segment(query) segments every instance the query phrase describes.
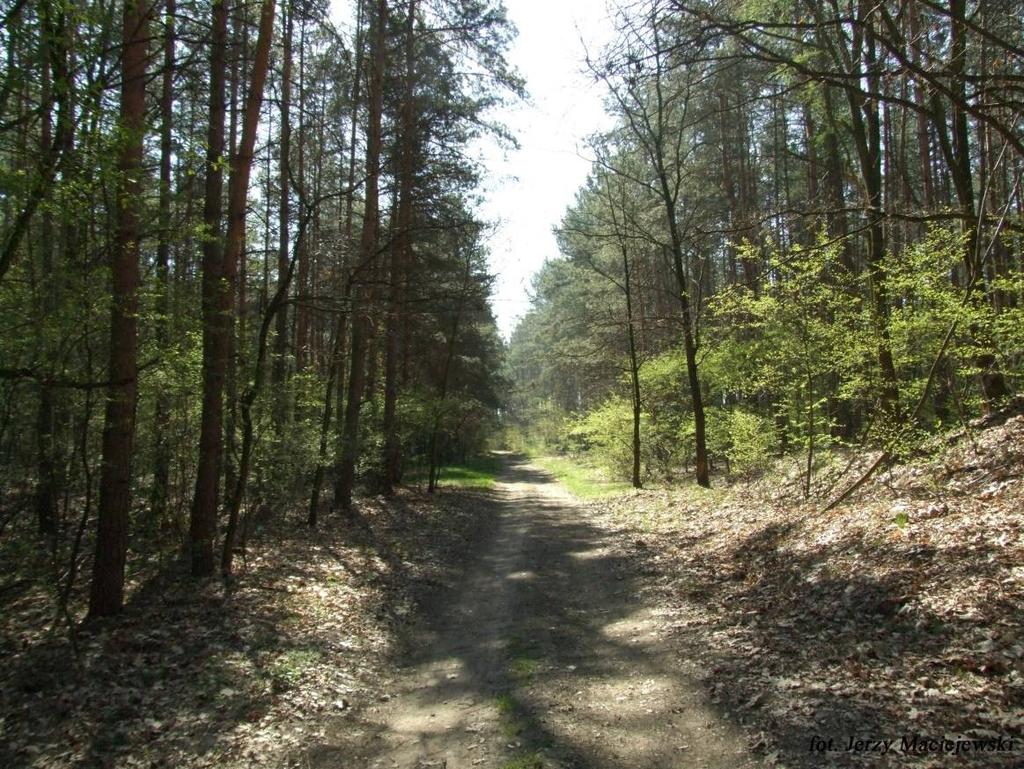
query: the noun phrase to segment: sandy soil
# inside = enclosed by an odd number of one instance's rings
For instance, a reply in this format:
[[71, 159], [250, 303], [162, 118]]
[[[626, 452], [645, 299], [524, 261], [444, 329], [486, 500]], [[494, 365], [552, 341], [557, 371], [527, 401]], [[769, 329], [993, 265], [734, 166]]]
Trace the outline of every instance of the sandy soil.
[[555, 767], [654, 769], [660, 767], [743, 769], [763, 765], [748, 747], [749, 737], [710, 703], [694, 669], [659, 634], [655, 609], [639, 598], [637, 560], [624, 557], [616, 532], [600, 525], [544, 472], [510, 455], [495, 493], [481, 499], [496, 523], [469, 549], [475, 554], [458, 583], [436, 590], [420, 604], [420, 616], [408, 632], [391, 691], [378, 703], [350, 716], [323, 744], [306, 752], [312, 767], [416, 767], [537, 769]]

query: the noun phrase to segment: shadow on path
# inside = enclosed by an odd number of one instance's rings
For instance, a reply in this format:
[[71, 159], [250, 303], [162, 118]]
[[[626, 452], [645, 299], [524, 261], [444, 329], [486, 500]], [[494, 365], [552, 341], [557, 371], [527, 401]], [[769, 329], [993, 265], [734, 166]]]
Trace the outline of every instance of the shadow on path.
[[[496, 491], [478, 497], [480, 505], [496, 510], [493, 529], [481, 535], [474, 559], [450, 588], [436, 590], [421, 603], [421, 620], [409, 636], [396, 696], [383, 706], [359, 714], [359, 723], [338, 724], [336, 741], [310, 748], [306, 757], [312, 766], [421, 767], [572, 767], [637, 769], [686, 765], [739, 769], [756, 765], [738, 728], [721, 718], [663, 640], [653, 611], [638, 600], [635, 562], [614, 539], [622, 533], [597, 526], [546, 473], [510, 456]], [[362, 743], [353, 746], [348, 740], [358, 731]]]

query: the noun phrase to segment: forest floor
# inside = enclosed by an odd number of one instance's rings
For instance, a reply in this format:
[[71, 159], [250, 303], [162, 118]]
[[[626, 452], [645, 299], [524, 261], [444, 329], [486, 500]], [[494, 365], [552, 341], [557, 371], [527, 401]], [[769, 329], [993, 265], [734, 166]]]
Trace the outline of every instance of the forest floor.
[[407, 489], [394, 500], [362, 499], [357, 520], [327, 519], [318, 533], [284, 519], [260, 531], [234, 584], [194, 585], [173, 570], [134, 569], [128, 611], [115, 620], [80, 628], [73, 643], [52, 622], [53, 597], [39, 584], [8, 583], [0, 603], [0, 767], [428, 767], [500, 769], [698, 767], [1012, 767], [1024, 759], [1024, 481], [1024, 415], [959, 439], [929, 460], [888, 471], [832, 513], [802, 500], [796, 476], [717, 488], [636, 491], [584, 504], [524, 459], [505, 455], [499, 482], [488, 490], [450, 489], [432, 497]]

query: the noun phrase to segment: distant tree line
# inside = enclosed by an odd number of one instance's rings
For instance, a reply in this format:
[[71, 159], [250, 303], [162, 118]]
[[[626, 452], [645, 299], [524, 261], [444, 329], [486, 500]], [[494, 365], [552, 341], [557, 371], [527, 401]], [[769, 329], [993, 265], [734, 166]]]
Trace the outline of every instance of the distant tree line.
[[1024, 204], [1021, 197], [1024, 40], [1022, 3], [912, 0], [805, 2], [642, 0], [619, 8], [615, 43], [587, 57], [594, 79], [605, 84], [616, 127], [592, 138], [593, 170], [559, 229], [562, 258], [549, 261], [536, 280], [534, 304], [512, 339], [509, 366], [517, 387], [509, 412], [519, 440], [593, 453], [638, 486], [649, 476], [675, 476], [690, 466], [698, 484], [709, 485], [709, 467], [752, 468], [781, 453], [798, 451], [806, 458], [805, 493], [810, 494], [817, 451], [862, 441], [893, 457], [927, 434], [1000, 406], [1019, 386], [1024, 348], [1022, 319]]

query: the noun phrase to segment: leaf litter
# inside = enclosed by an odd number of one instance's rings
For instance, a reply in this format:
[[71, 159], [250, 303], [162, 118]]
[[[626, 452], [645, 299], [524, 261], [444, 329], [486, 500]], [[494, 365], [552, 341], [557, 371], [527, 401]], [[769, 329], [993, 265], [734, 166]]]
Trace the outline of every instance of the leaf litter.
[[[357, 518], [328, 518], [315, 533], [304, 528], [298, 512], [265, 526], [252, 538], [231, 582], [190, 580], [174, 565], [164, 570], [135, 568], [125, 611], [116, 619], [80, 626], [73, 645], [65, 633], [52, 632], [52, 597], [39, 585], [3, 606], [0, 621], [0, 767], [60, 767], [305, 767], [308, 747], [330, 741], [330, 732], [355, 731], [359, 713], [386, 699], [405, 626], [423, 594], [442, 588], [457, 572], [460, 555], [486, 522], [476, 512], [472, 492], [445, 492], [432, 497], [405, 489], [394, 500], [360, 499]], [[72, 606], [78, 619], [84, 614], [85, 594], [75, 594]]]
[[[948, 766], [953, 758], [939, 753], [814, 752], [812, 738], [831, 739], [841, 748], [852, 738], [900, 740], [903, 736], [1010, 738], [1015, 750], [956, 755], [956, 766], [1017, 767], [1024, 738], [1024, 540], [1021, 529], [1024, 416], [1018, 415], [947, 446], [933, 458], [890, 469], [835, 511], [821, 512], [821, 502], [803, 502], [797, 476], [738, 483], [707, 493], [685, 488], [633, 492], [589, 503], [588, 518], [614, 532], [644, 603], [657, 606], [661, 634], [675, 645], [680, 668], [704, 683], [708, 703], [746, 728], [749, 748], [771, 766]], [[311, 746], [333, 745], [339, 761], [367, 734], [372, 713], [391, 698], [407, 627], [428, 595], [456, 587], [466, 555], [490, 524], [471, 491], [451, 491], [432, 498], [406, 489], [395, 500], [361, 499], [358, 518], [327, 520], [319, 533], [304, 530], [297, 513], [265, 527], [253, 540], [232, 584], [192, 582], [174, 570], [135, 568], [126, 612], [117, 619], [82, 628], [73, 647], [64, 635], [47, 632], [53, 599], [39, 585], [7, 602], [0, 617], [0, 765], [7, 767], [284, 767], [308, 765]], [[80, 615], [85, 597], [74, 596]]]
[[[707, 492], [689, 488], [642, 490], [593, 503], [633, 554], [644, 600], [657, 602], [663, 620], [662, 633], [674, 639], [681, 663], [703, 679], [710, 702], [757, 734], [750, 746], [775, 765], [795, 767], [846, 766], [1020, 766], [1024, 749], [1024, 539], [1021, 520], [1024, 509], [1024, 415], [1017, 414], [994, 426], [975, 425], [978, 433], [945, 446], [933, 457], [891, 468], [837, 509], [822, 513], [822, 500], [803, 501], [799, 477], [769, 477]], [[899, 750], [904, 737], [1003, 739], [1013, 750], [969, 752], [951, 756], [939, 750]], [[889, 753], [847, 749], [851, 739], [896, 741]], [[812, 751], [813, 738], [834, 740], [834, 751]]]

